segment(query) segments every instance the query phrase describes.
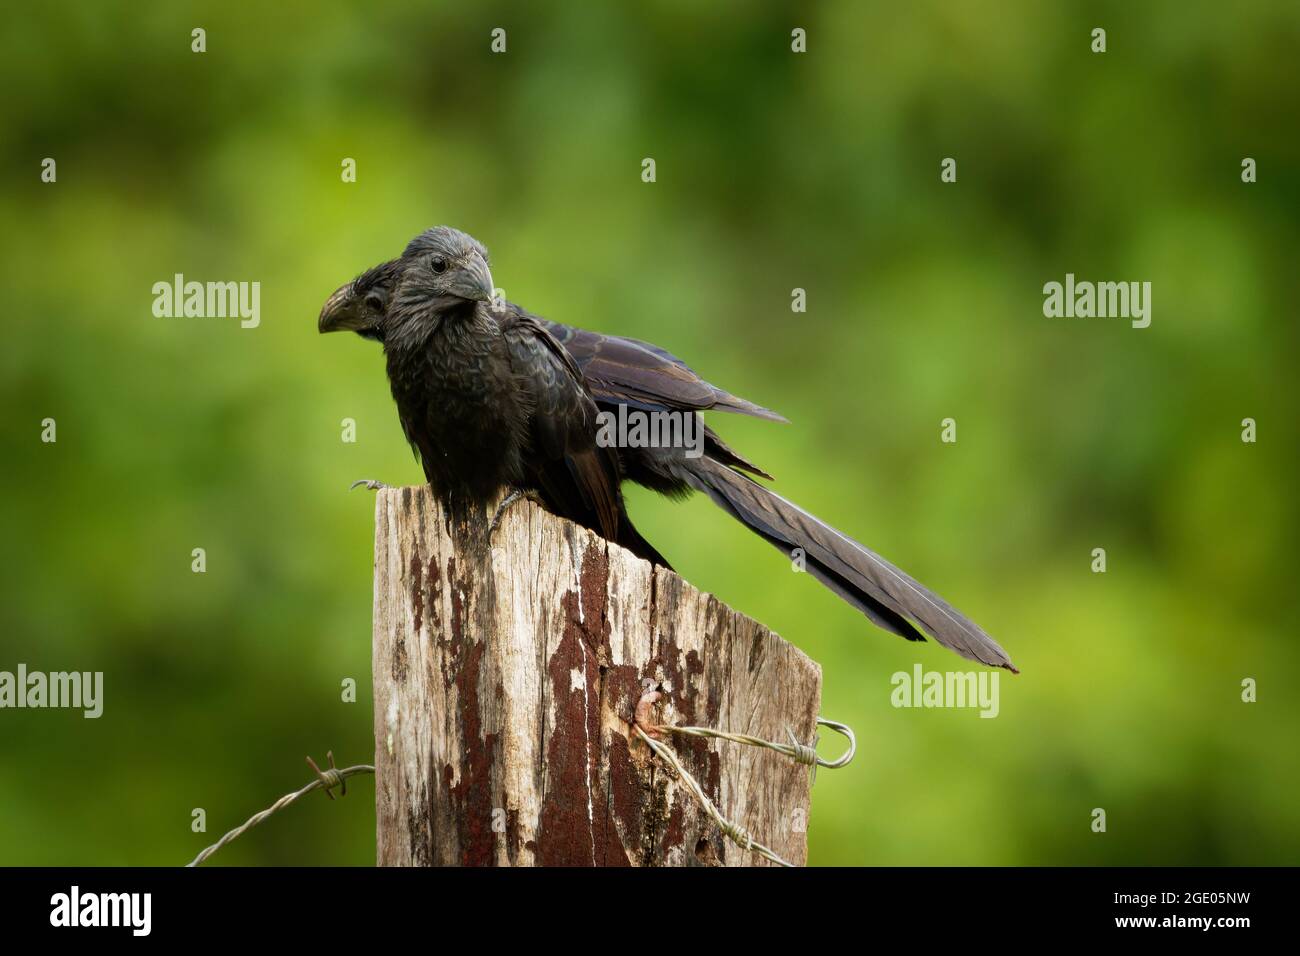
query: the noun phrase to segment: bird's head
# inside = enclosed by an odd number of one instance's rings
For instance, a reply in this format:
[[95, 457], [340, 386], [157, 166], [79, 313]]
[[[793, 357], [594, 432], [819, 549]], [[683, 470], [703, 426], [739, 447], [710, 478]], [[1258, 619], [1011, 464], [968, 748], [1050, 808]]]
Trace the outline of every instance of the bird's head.
[[484, 246], [471, 236], [448, 226], [437, 226], [420, 234], [408, 244], [401, 258], [401, 279], [396, 293], [402, 304], [417, 304], [443, 311], [464, 303], [491, 302], [494, 295], [493, 279], [488, 264], [488, 253]]
[[400, 260], [391, 260], [368, 270], [342, 286], [329, 297], [321, 311], [318, 323], [319, 332], [353, 331], [364, 337], [382, 341], [384, 337], [384, 326], [388, 305], [400, 270]]

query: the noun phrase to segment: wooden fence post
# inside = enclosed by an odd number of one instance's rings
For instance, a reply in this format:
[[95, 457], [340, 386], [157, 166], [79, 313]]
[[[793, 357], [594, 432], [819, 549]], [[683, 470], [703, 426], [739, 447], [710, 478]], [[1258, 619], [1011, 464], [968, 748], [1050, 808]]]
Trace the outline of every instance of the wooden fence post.
[[[714, 727], [784, 742], [788, 725], [803, 743], [812, 740], [820, 707], [821, 669], [794, 646], [677, 577], [524, 500], [510, 507], [489, 544], [486, 513], [449, 513], [426, 487], [379, 490], [376, 507], [373, 657], [378, 865], [766, 865], [766, 861], [728, 841], [671, 772], [629, 728], [646, 677], [661, 684], [660, 723]], [[806, 863], [806, 825], [810, 812], [809, 769], [773, 751], [722, 741], [673, 736], [667, 742], [725, 815], [795, 865]]]

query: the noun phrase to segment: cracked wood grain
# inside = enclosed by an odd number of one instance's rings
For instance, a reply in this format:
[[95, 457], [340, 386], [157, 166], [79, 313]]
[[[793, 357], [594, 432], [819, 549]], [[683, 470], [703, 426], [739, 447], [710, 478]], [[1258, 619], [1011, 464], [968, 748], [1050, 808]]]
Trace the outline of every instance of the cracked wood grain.
[[[794, 646], [681, 579], [526, 501], [511, 506], [489, 544], [486, 513], [448, 508], [423, 487], [379, 490], [376, 507], [373, 656], [376, 749], [377, 861], [380, 865], [768, 865], [728, 842], [666, 768], [629, 731], [644, 678], [656, 680], [663, 692], [659, 722], [716, 727], [782, 741], [788, 724], [803, 741], [812, 739], [820, 706], [821, 669]], [[668, 741], [722, 811], [792, 863], [806, 863], [806, 825], [810, 812], [808, 770], [775, 753], [725, 742], [676, 737]]]

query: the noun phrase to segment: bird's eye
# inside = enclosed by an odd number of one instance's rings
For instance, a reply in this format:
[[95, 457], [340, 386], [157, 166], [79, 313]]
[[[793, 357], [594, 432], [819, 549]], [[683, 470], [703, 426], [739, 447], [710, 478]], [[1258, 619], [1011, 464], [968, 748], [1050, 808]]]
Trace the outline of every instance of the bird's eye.
[[365, 306], [372, 311], [379, 312], [384, 310], [384, 299], [378, 292], [369, 292], [365, 298]]
[[447, 268], [447, 262], [445, 258], [438, 256], [433, 259], [431, 265], [434, 272], [438, 274], [441, 274], [445, 272]]

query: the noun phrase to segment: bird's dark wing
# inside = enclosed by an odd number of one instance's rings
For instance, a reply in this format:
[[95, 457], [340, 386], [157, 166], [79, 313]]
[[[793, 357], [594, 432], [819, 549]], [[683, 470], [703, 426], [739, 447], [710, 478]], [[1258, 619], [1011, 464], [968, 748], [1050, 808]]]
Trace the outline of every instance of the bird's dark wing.
[[605, 335], [533, 317], [546, 328], [574, 359], [596, 399], [645, 407], [703, 411], [712, 410], [732, 412], [782, 422], [787, 420], [777, 413], [714, 386], [700, 377], [681, 360], [658, 346], [631, 338]]
[[616, 452], [596, 446], [597, 427], [597, 406], [583, 383], [582, 375], [574, 360], [537, 319], [521, 311], [510, 310], [499, 322], [514, 372], [531, 395], [533, 406], [531, 426], [533, 477], [561, 514], [596, 530], [607, 538], [619, 542], [623, 513], [619, 483], [621, 479]]

